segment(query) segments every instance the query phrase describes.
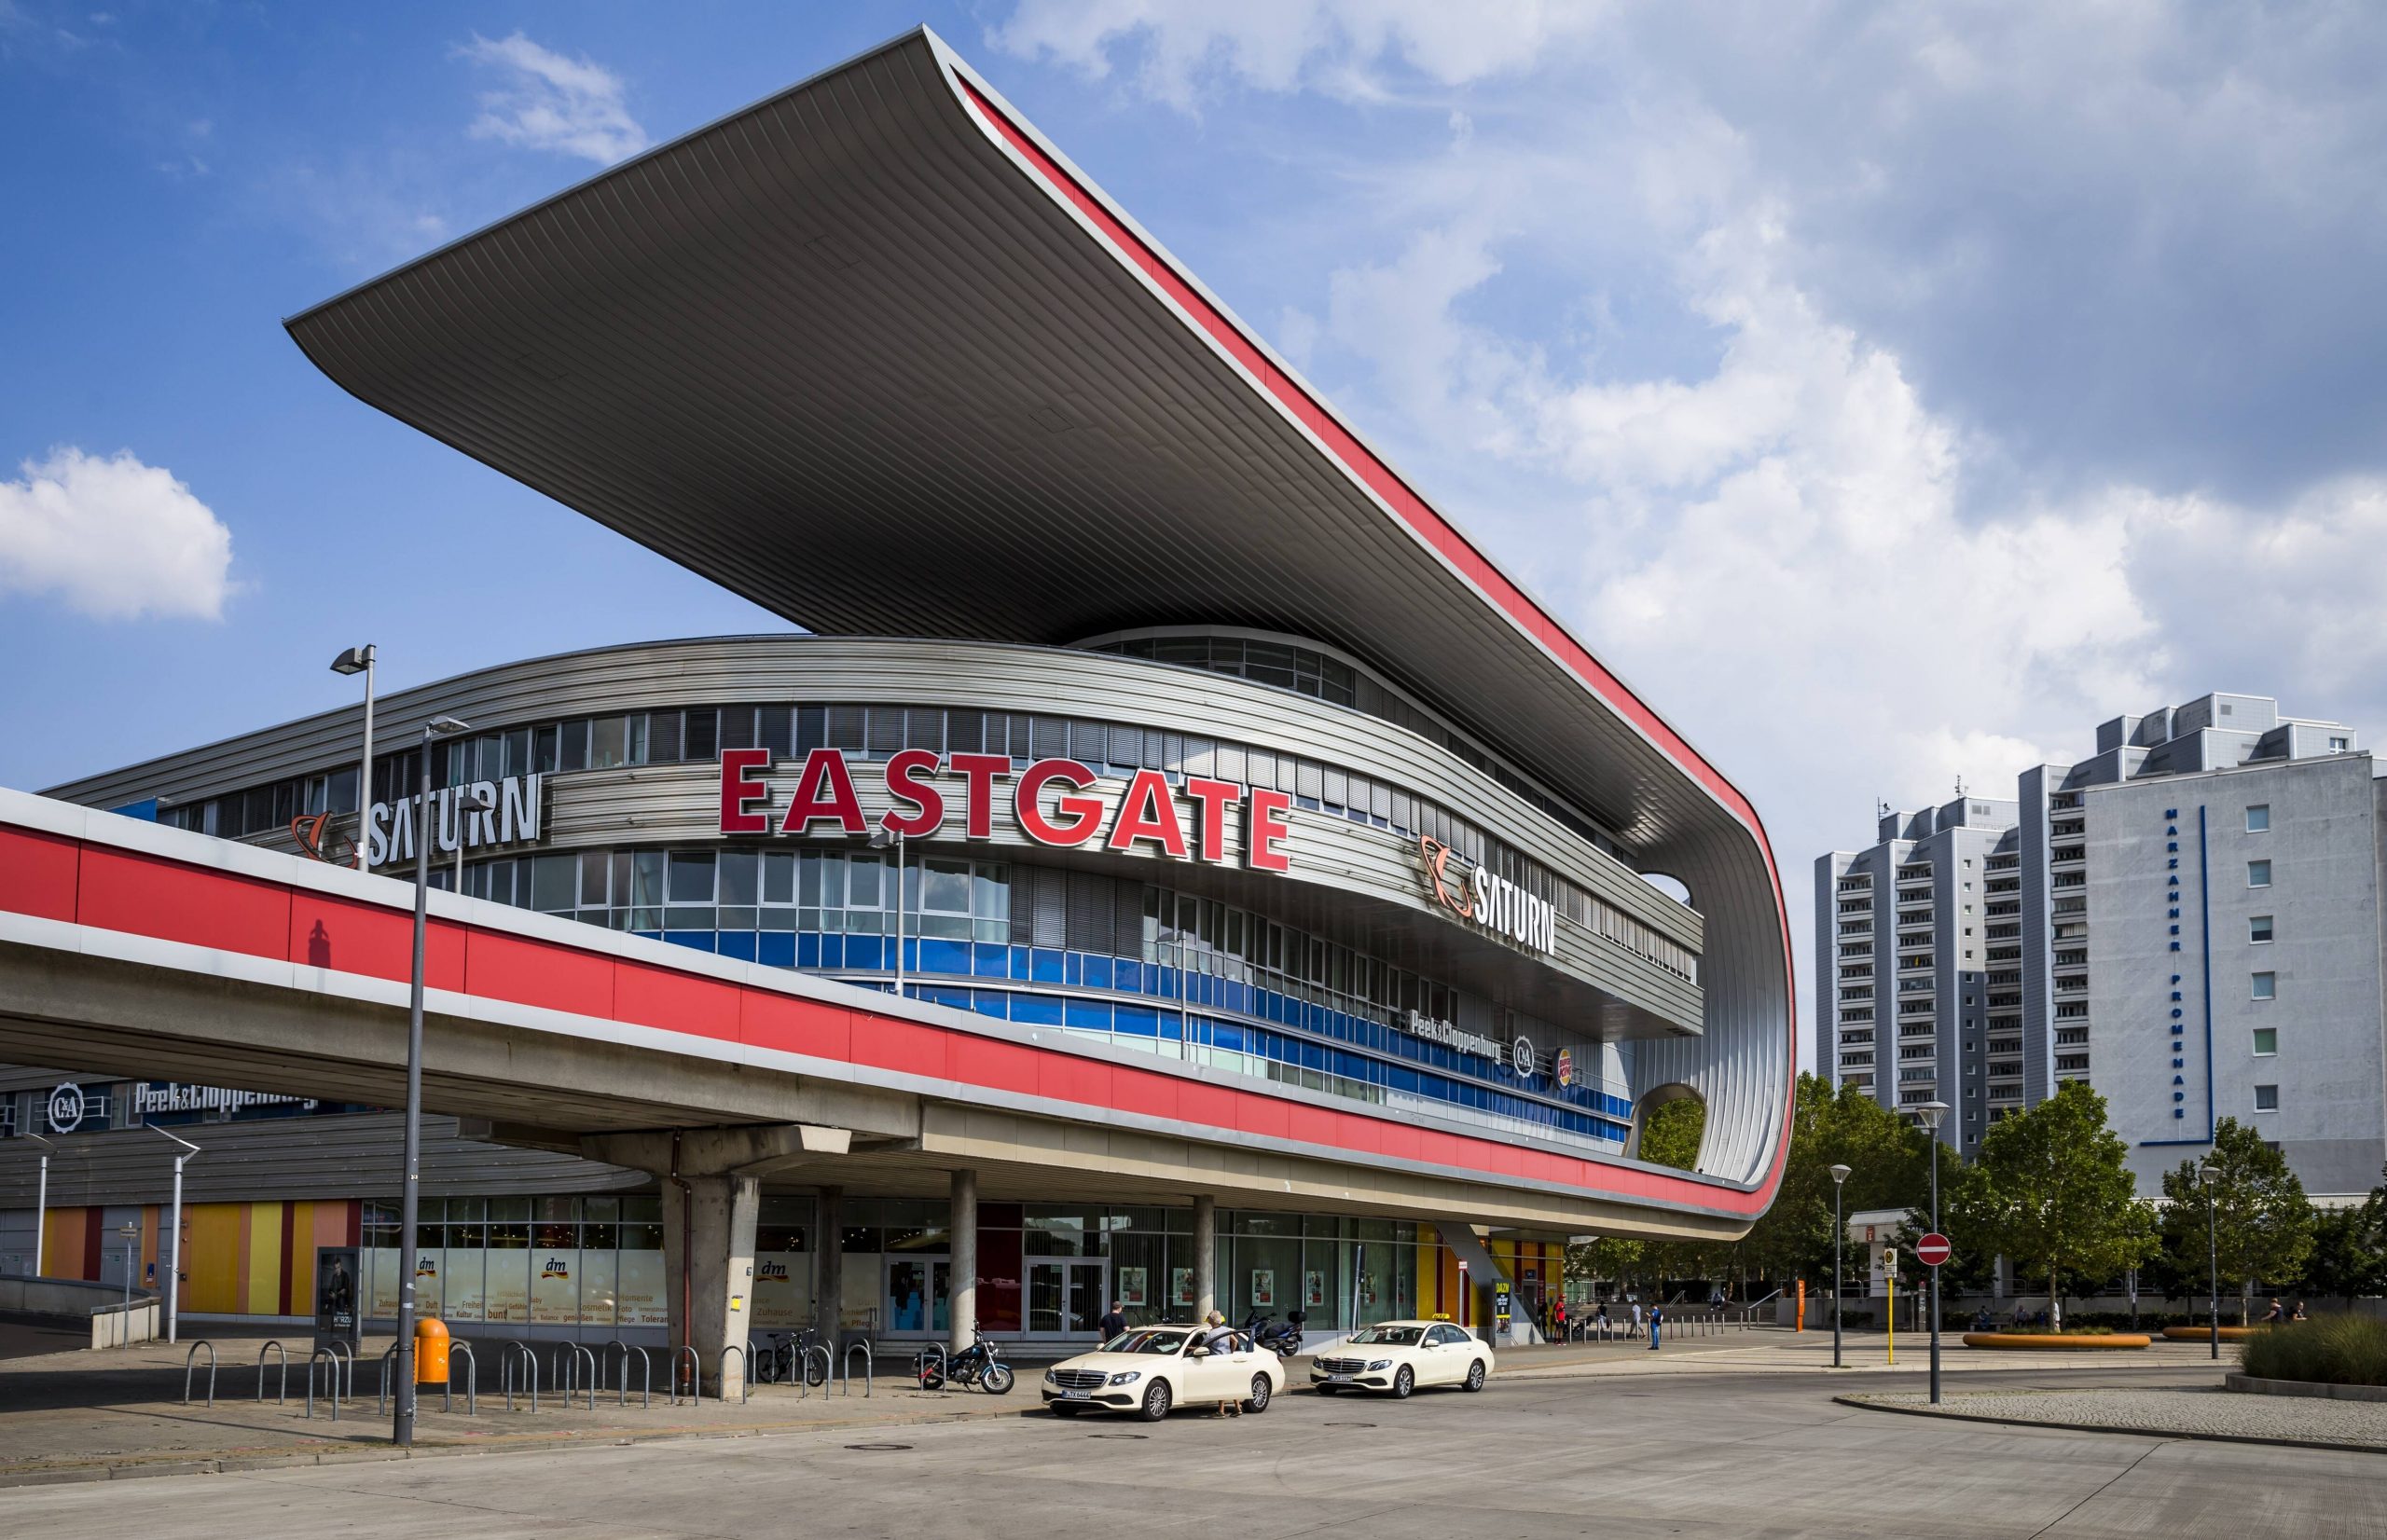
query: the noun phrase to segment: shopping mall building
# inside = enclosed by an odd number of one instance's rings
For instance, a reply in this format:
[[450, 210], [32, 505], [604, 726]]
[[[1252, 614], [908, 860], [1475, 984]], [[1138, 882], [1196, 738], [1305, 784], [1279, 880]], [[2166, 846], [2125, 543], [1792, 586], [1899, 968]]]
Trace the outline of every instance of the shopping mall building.
[[[509, 663], [379, 699], [367, 818], [356, 820], [363, 703], [53, 789], [97, 841], [138, 841], [142, 858], [409, 906], [424, 723], [471, 724], [428, 747], [435, 924], [543, 949], [519, 982], [434, 980], [422, 1305], [458, 1328], [680, 1340], [683, 1307], [712, 1340], [821, 1319], [877, 1334], [1082, 1337], [1109, 1299], [1135, 1316], [1304, 1309], [1313, 1331], [1423, 1311], [1485, 1323], [1502, 1283], [1525, 1317], [1554, 1286], [1569, 1234], [1734, 1235], [1771, 1201], [1784, 1150], [1792, 1056], [1787, 938], [1771, 852], [1748, 803], [941, 42], [916, 32], [295, 317], [287, 328], [310, 361], [354, 396], [786, 617], [800, 632], [636, 644]], [[394, 1311], [398, 1139], [387, 1077], [291, 1052], [244, 1060], [174, 1051], [172, 1033], [74, 1038], [0, 1021], [7, 1130], [51, 1137], [45, 1271], [116, 1277], [119, 1224], [142, 1227], [133, 1266], [156, 1265], [171, 1125], [206, 1148], [187, 1168], [182, 1307], [194, 1313], [302, 1315], [316, 1245], [366, 1246], [376, 1314]], [[1695, 1172], [1636, 1160], [1641, 1118], [1680, 1095], [1708, 1107]], [[0, 1140], [0, 1262], [31, 1250], [34, 1148]], [[601, 1069], [521, 1067], [501, 1094], [471, 1056], [502, 1030]], [[713, 1075], [710, 1114], [644, 1111], [682, 1075]], [[294, 919], [291, 960], [339, 969], [331, 942]], [[377, 877], [338, 870], [361, 837]], [[517, 1014], [475, 1013], [485, 982]]]

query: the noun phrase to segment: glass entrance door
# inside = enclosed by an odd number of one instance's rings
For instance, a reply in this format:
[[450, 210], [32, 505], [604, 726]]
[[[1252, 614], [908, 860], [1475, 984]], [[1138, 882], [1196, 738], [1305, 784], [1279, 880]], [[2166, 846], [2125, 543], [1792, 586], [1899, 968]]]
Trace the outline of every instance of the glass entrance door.
[[947, 1257], [915, 1254], [897, 1254], [887, 1257], [884, 1267], [885, 1286], [882, 1317], [890, 1334], [925, 1334], [941, 1336], [949, 1331], [950, 1266]]
[[1030, 1259], [1028, 1264], [1028, 1301], [1026, 1327], [1027, 1336], [1055, 1339], [1092, 1339], [1107, 1304], [1103, 1295], [1107, 1281], [1107, 1261], [1100, 1258], [1078, 1259]]

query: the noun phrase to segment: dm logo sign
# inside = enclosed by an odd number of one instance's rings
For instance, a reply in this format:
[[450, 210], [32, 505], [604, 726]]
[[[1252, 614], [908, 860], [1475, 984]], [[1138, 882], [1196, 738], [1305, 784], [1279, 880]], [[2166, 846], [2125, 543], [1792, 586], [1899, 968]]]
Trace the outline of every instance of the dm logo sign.
[[47, 1106], [47, 1119], [49, 1129], [54, 1133], [70, 1134], [77, 1129], [87, 1114], [87, 1102], [84, 1092], [78, 1085], [69, 1083], [60, 1085], [50, 1093]]

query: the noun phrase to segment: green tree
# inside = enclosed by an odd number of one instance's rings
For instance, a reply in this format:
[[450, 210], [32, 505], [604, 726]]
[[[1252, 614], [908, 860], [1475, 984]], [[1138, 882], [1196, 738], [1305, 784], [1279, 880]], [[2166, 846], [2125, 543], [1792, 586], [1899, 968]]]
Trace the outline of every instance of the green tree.
[[[2314, 1297], [2353, 1299], [2387, 1291], [2387, 1250], [2366, 1205], [2316, 1211], [2312, 1234], [2313, 1245], [2303, 1271], [2302, 1287]], [[2373, 1202], [2379, 1199], [2379, 1189], [2374, 1189]]]
[[1706, 1120], [1705, 1103], [1692, 1097], [1681, 1097], [1657, 1105], [1647, 1115], [1637, 1148], [1639, 1160], [1689, 1172], [1695, 1167]]
[[2313, 1245], [2314, 1214], [2300, 1184], [2279, 1152], [2268, 1147], [2255, 1129], [2226, 1117], [2215, 1127], [2213, 1145], [2204, 1163], [2215, 1175], [2209, 1187], [2199, 1180], [2199, 1162], [2186, 1161], [2161, 1179], [2167, 1204], [2163, 1229], [2166, 1247], [2185, 1272], [2207, 1265], [2209, 1204], [2214, 1252], [2217, 1255], [2219, 1276], [2239, 1283], [2242, 1325], [2250, 1318], [2255, 1284], [2298, 1279]]
[[[1829, 1167], [1836, 1163], [1851, 1167], [1842, 1199], [1843, 1214], [1881, 1208], [1916, 1209], [1926, 1201], [1928, 1142], [1922, 1131], [1851, 1084], [1835, 1091], [1819, 1078], [1802, 1074], [1796, 1089], [1790, 1146], [1776, 1199], [1742, 1244], [1744, 1260], [1755, 1271], [1780, 1283], [1800, 1275], [1828, 1279], [1832, 1263], [1834, 1195]], [[1956, 1162], [1952, 1152], [1943, 1151], [1943, 1174]]]
[[2104, 1098], [2083, 1082], [2067, 1082], [2036, 1107], [1992, 1124], [1982, 1138], [1977, 1162], [1951, 1181], [1943, 1169], [1943, 1212], [1953, 1241], [1980, 1252], [2001, 1254], [2046, 1276], [2051, 1313], [2059, 1314], [2066, 1279], [2100, 1284], [2137, 1262], [2155, 1246], [2154, 1219], [2135, 1197], [2134, 1182], [2126, 1165], [2127, 1144], [2107, 1126]]

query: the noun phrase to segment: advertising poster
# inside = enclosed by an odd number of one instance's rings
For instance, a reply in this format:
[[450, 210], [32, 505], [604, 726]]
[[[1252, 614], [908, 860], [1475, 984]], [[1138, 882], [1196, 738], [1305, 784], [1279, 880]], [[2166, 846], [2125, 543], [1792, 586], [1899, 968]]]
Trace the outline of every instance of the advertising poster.
[[1276, 1305], [1275, 1274], [1273, 1270], [1253, 1270], [1250, 1274], [1250, 1303], [1254, 1308], [1267, 1309]]
[[530, 1320], [540, 1323], [572, 1325], [580, 1321], [578, 1248], [570, 1249], [547, 1248], [531, 1253], [537, 1271], [531, 1282]]
[[490, 1248], [485, 1252], [487, 1272], [482, 1318], [489, 1323], [527, 1323], [530, 1319], [531, 1251], [526, 1248]]
[[1171, 1289], [1170, 1303], [1175, 1306], [1190, 1306], [1194, 1303], [1194, 1273], [1191, 1268], [1171, 1268]]
[[1147, 1305], [1147, 1269], [1140, 1267], [1122, 1267], [1118, 1272], [1118, 1290], [1121, 1303], [1127, 1307], [1141, 1307]]
[[624, 1250], [617, 1255], [617, 1324], [622, 1327], [668, 1325], [667, 1299], [664, 1289], [665, 1271], [664, 1253], [660, 1250]]
[[1327, 1288], [1324, 1272], [1319, 1270], [1310, 1270], [1305, 1272], [1304, 1296], [1304, 1306], [1308, 1309], [1321, 1308], [1328, 1304]]
[[313, 1308], [317, 1343], [338, 1341], [354, 1344], [361, 1339], [359, 1284], [360, 1258], [356, 1247], [321, 1247], [316, 1254]]

